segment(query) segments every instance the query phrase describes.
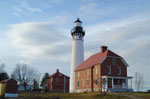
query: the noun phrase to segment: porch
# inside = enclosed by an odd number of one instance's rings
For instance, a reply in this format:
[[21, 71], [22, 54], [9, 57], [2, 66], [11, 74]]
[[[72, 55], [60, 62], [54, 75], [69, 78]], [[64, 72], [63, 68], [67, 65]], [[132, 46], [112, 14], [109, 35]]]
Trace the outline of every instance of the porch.
[[102, 90], [104, 90], [110, 92], [115, 92], [120, 91], [118, 92], [123, 91], [131, 91], [132, 92], [133, 91], [132, 86], [132, 77], [122, 77], [108, 76], [102, 76], [102, 83], [103, 81]]

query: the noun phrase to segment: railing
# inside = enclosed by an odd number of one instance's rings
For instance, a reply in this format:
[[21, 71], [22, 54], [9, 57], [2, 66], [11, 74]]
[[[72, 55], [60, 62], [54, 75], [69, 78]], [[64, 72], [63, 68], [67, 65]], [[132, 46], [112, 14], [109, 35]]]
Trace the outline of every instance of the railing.
[[[122, 85], [114, 85], [113, 88], [118, 89], [126, 89], [126, 85], [124, 88]], [[132, 87], [132, 85], [128, 85], [127, 89], [131, 89]]]
[[114, 88], [121, 89], [123, 87], [120, 85], [114, 85]]
[[128, 85], [128, 89], [132, 88], [132, 85]]

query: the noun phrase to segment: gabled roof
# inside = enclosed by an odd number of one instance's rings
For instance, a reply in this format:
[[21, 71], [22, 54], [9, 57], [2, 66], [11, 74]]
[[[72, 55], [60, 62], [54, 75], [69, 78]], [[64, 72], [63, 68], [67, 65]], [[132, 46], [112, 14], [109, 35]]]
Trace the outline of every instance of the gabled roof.
[[53, 78], [54, 77], [61, 76], [65, 76], [69, 78], [71, 78], [67, 76], [60, 72], [59, 71], [58, 69], [56, 72], [57, 73], [55, 73], [51, 75], [46, 79], [48, 79], [52, 77]]
[[104, 59], [108, 56], [119, 57], [120, 58], [122, 57], [113, 52], [107, 49], [105, 52], [101, 52], [93, 55], [91, 56], [77, 67], [75, 71], [77, 71], [92, 67], [94, 65], [99, 64], [104, 61]]
[[5, 80], [2, 80], [0, 83], [4, 83], [10, 81], [8, 80], [13, 80], [17, 82], [17, 80], [13, 78], [9, 78]]

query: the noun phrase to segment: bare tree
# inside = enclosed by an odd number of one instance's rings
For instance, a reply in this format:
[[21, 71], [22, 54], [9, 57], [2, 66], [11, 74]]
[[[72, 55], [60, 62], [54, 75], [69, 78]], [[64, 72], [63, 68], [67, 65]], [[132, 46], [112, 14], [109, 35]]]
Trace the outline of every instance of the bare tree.
[[94, 82], [97, 86], [99, 89], [99, 93], [100, 91], [101, 95], [106, 95], [106, 79], [98, 78], [100, 79], [95, 79]]
[[34, 91], [38, 91], [39, 89], [39, 82], [35, 79], [34, 78], [33, 85], [33, 89]]
[[4, 72], [5, 64], [0, 61], [0, 73]]
[[26, 86], [30, 84], [31, 86], [33, 83], [34, 79], [38, 79], [39, 78], [39, 74], [34, 70], [36, 69], [30, 68], [27, 64], [23, 64], [19, 63], [21, 64], [17, 64], [15, 69], [14, 70], [12, 74], [18, 81], [20, 84], [21, 85], [23, 85], [26, 92]]
[[142, 88], [144, 84], [144, 79], [143, 74], [142, 74], [138, 72], [136, 72], [134, 77], [135, 81], [134, 79], [135, 86], [135, 90], [136, 88], [137, 92], [141, 89], [139, 88]]
[[5, 72], [4, 67], [5, 69], [5, 64], [0, 61], [0, 81], [5, 80], [9, 78], [7, 72]]

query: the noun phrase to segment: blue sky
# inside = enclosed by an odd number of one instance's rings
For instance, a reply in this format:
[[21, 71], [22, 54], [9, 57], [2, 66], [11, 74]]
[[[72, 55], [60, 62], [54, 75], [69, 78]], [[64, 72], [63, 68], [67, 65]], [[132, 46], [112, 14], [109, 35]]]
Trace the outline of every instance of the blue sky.
[[149, 66], [150, 58], [150, 33], [149, 35], [150, 29], [150, 0], [1, 0], [0, 5], [0, 47], [0, 60], [6, 64], [6, 70], [10, 75], [17, 63], [26, 63], [30, 66], [37, 69], [41, 74], [48, 72], [51, 74], [55, 72], [58, 67], [62, 72], [70, 76], [71, 52], [71, 42], [72, 38], [70, 32], [73, 27], [73, 23], [78, 16], [82, 20], [84, 29], [85, 29], [86, 33], [84, 40], [85, 59], [91, 55], [96, 53], [100, 51], [100, 45], [107, 45], [109, 49], [117, 53], [124, 58], [130, 66], [128, 69], [128, 75], [133, 76], [135, 72], [139, 72], [143, 73], [145, 81], [145, 87], [149, 87], [150, 80], [148, 76], [150, 68]]

